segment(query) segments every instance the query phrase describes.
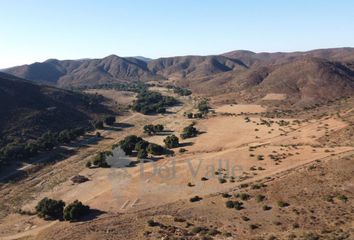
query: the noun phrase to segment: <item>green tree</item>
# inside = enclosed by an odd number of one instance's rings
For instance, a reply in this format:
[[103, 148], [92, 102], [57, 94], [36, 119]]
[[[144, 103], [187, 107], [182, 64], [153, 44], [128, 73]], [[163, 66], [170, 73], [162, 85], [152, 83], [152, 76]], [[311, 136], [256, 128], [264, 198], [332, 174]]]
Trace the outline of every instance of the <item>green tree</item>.
[[137, 154], [137, 158], [140, 159], [146, 159], [148, 156], [148, 154], [146, 150], [144, 149], [140, 149]]
[[165, 148], [164, 148], [161, 146], [157, 144], [151, 143], [150, 142], [147, 148], [147, 152], [153, 155], [161, 155], [165, 153]]
[[56, 219], [61, 219], [63, 215], [63, 211], [65, 204], [62, 200], [56, 200], [45, 197], [39, 202], [35, 208], [37, 213], [39, 217], [45, 218]]
[[63, 212], [63, 216], [65, 220], [70, 220], [70, 221], [74, 220], [78, 220], [85, 215], [87, 215], [88, 214], [90, 210], [89, 206], [82, 204], [83, 203], [75, 199], [75, 201], [71, 203], [65, 207]]
[[199, 133], [197, 129], [192, 125], [188, 125], [190, 126], [185, 127], [183, 130], [182, 134], [180, 135], [182, 139], [190, 138], [193, 137], [197, 136], [198, 132]]
[[167, 136], [164, 140], [164, 142], [167, 148], [174, 148], [179, 146], [179, 140], [177, 136], [173, 135], [169, 136]]
[[135, 150], [135, 146], [138, 142], [143, 141], [143, 139], [135, 135], [132, 135], [128, 136], [124, 139], [119, 142], [119, 144], [121, 148], [125, 153], [127, 155], [131, 155], [133, 150]]

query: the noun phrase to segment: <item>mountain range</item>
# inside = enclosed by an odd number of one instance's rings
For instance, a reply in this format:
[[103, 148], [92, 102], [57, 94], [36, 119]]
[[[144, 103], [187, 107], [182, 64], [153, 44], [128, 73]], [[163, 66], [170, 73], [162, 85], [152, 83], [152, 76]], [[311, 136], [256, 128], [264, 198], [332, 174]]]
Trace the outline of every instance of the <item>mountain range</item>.
[[7, 73], [26, 79], [65, 88], [71, 87], [90, 86], [120, 82], [155, 81], [166, 82], [189, 88], [196, 94], [217, 95], [228, 93], [234, 93], [247, 99], [255, 99], [264, 97], [268, 93], [285, 93], [292, 102], [303, 104], [313, 103], [322, 100], [326, 101], [337, 97], [350, 95], [354, 93], [354, 48], [335, 48], [333, 49], [322, 49], [304, 52], [274, 53], [256, 53], [244, 50], [234, 51], [218, 55], [204, 56], [184, 56], [153, 59], [149, 59], [142, 57], [122, 57], [111, 55], [101, 59], [63, 60], [50, 59], [44, 62], [14, 67], [4, 70]]

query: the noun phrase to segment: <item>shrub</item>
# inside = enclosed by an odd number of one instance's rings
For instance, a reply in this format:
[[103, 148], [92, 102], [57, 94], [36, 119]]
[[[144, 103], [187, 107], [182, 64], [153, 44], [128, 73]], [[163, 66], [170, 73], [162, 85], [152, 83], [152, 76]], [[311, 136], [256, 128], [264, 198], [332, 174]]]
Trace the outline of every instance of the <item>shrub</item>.
[[151, 227], [159, 226], [160, 224], [159, 223], [154, 221], [154, 220], [151, 219], [147, 221], [148, 225]]
[[227, 208], [234, 208], [234, 202], [230, 200], [225, 203], [225, 204]]
[[150, 144], [147, 147], [147, 152], [153, 155], [161, 155], [165, 153], [166, 151], [166, 149], [161, 146], [157, 144], [152, 143], [148, 143]]
[[107, 151], [105, 152], [100, 152], [96, 154], [96, 156], [87, 163], [86, 164], [87, 167], [93, 167], [108, 168], [110, 167], [108, 163], [106, 161], [107, 156], [112, 155], [112, 152]]
[[145, 150], [146, 151], [149, 144], [149, 142], [144, 140], [142, 140], [138, 142], [135, 144], [134, 150], [138, 152], [141, 150]]
[[250, 227], [251, 230], [257, 229], [259, 226], [256, 224], [251, 224]]
[[225, 198], [230, 198], [232, 196], [230, 194], [226, 193], [222, 193], [222, 197]]
[[196, 202], [202, 200], [202, 198], [198, 196], [196, 196], [191, 198], [190, 197], [190, 202]]
[[263, 187], [265, 187], [267, 186], [263, 183], [258, 183], [253, 185], [252, 184], [251, 189], [259, 189]]
[[272, 209], [272, 207], [267, 205], [265, 205], [261, 208], [265, 211], [267, 211]]
[[209, 108], [207, 100], [204, 100], [200, 102], [197, 107], [199, 111], [203, 113], [207, 113], [209, 112]]
[[180, 136], [181, 136], [182, 140], [183, 139], [189, 138], [197, 136], [198, 132], [199, 133], [197, 129], [192, 125], [190, 125], [186, 127], [183, 130], [183, 131]]
[[176, 135], [170, 135], [172, 136], [167, 136], [164, 140], [164, 142], [167, 148], [174, 148], [179, 146], [179, 141], [178, 137], [174, 136]]
[[219, 183], [221, 183], [222, 184], [227, 182], [226, 179], [222, 178], [219, 178]]
[[144, 149], [140, 149], [137, 154], [137, 158], [140, 159], [146, 159], [148, 156], [148, 154], [146, 150]]
[[262, 202], [265, 198], [265, 196], [263, 195], [257, 195], [256, 198], [257, 203], [258, 202]]
[[179, 151], [181, 153], [183, 153], [187, 151], [185, 148], [180, 148]]
[[202, 231], [204, 229], [201, 227], [196, 226], [198, 227], [193, 227], [191, 231], [193, 234], [196, 234]]
[[240, 194], [236, 194], [236, 197], [240, 198], [241, 200], [246, 201], [250, 199], [251, 197], [249, 194], [245, 193], [238, 193]]
[[146, 125], [142, 128], [144, 129], [144, 133], [148, 133], [150, 135], [157, 134], [155, 133], [162, 132], [164, 130], [164, 126], [160, 124], [155, 125], [149, 124], [150, 125]]
[[39, 217], [45, 218], [56, 219], [61, 219], [63, 216], [63, 211], [65, 204], [62, 200], [56, 200], [45, 197], [40, 201], [38, 203], [36, 207], [35, 208], [37, 213]]
[[237, 210], [242, 210], [243, 208], [243, 203], [238, 201], [235, 201], [234, 204], [234, 208]]
[[133, 150], [135, 150], [135, 147], [138, 142], [143, 141], [143, 139], [134, 135], [129, 135], [119, 142], [119, 144], [121, 148], [125, 153], [127, 155], [131, 155]]
[[278, 202], [277, 200], [277, 205], [282, 208], [284, 207], [288, 207], [290, 204], [286, 202], [279, 200]]
[[71, 203], [65, 207], [63, 212], [63, 216], [65, 220], [70, 220], [70, 221], [74, 220], [78, 220], [85, 215], [89, 213], [90, 209], [89, 206], [82, 204], [80, 201], [76, 200], [75, 201]]

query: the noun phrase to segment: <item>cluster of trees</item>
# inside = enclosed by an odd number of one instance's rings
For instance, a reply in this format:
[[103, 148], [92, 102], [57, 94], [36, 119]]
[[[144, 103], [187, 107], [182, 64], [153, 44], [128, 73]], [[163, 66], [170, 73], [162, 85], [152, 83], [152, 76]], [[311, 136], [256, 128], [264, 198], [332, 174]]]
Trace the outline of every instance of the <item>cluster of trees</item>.
[[143, 128], [145, 134], [146, 133], [150, 135], [154, 135], [155, 134], [163, 131], [164, 130], [164, 126], [160, 124], [155, 125], [151, 124], [147, 125], [146, 124]]
[[174, 93], [175, 93], [181, 96], [188, 96], [192, 94], [192, 91], [186, 88], [177, 87], [177, 86], [168, 85], [167, 88], [172, 89], [173, 89]]
[[186, 117], [190, 119], [197, 118], [195, 119], [199, 118], [199, 119], [204, 117], [204, 113], [200, 112], [196, 113], [192, 114], [194, 113], [186, 113], [185, 116], [188, 116]]
[[148, 114], [165, 113], [166, 111], [166, 107], [172, 106], [177, 104], [178, 102], [175, 98], [168, 96], [164, 96], [161, 94], [157, 92], [153, 92], [145, 90], [138, 94], [137, 98], [134, 102], [131, 108], [135, 111], [140, 112], [144, 114]]
[[113, 153], [110, 151], [103, 151], [105, 152], [100, 152], [96, 154], [93, 158], [86, 163], [86, 167], [90, 168], [94, 167], [105, 168], [109, 168], [110, 166], [107, 162], [106, 160], [108, 156], [113, 156]]
[[36, 207], [35, 207], [37, 215], [42, 218], [55, 220], [56, 219], [62, 219], [70, 221], [77, 220], [78, 220], [82, 217], [90, 212], [90, 210], [89, 206], [82, 204], [80, 201], [76, 200], [66, 206], [65, 207], [65, 202], [61, 200], [56, 200], [45, 197], [40, 201], [38, 203]]
[[156, 155], [160, 155], [164, 154], [168, 152], [165, 148], [157, 144], [146, 141], [140, 137], [138, 137], [135, 135], [132, 135], [128, 136], [119, 142], [119, 145], [126, 155], [132, 155], [134, 151], [137, 152], [137, 156], [139, 159], [146, 158], [149, 154]]
[[193, 124], [192, 124], [188, 126], [183, 129], [183, 131], [180, 136], [181, 136], [182, 139], [191, 138], [197, 136], [199, 133], [199, 131], [195, 128]]
[[29, 140], [25, 143], [20, 143], [22, 142], [16, 141], [12, 142], [0, 149], [0, 164], [9, 162], [13, 159], [26, 159], [34, 156], [40, 152], [48, 151], [53, 149], [57, 145], [61, 143], [69, 143], [85, 133], [85, 128], [74, 128], [76, 129], [64, 130], [58, 133], [53, 133], [49, 131], [41, 135], [38, 139], [34, 140]]
[[179, 141], [178, 137], [174, 135], [169, 135], [171, 136], [167, 136], [164, 140], [164, 142], [167, 148], [174, 148], [179, 146]]

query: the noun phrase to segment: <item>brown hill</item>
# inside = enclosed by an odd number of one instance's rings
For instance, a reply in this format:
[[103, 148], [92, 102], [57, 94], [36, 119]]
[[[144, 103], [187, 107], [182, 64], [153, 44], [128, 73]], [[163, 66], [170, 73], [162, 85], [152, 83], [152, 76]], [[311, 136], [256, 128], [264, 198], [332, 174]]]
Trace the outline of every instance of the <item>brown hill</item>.
[[280, 53], [256, 53], [249, 51], [236, 51], [214, 56], [188, 56], [164, 58], [146, 61], [135, 58], [124, 58], [112, 55], [102, 59], [68, 60], [64, 61], [54, 60], [11, 68], [5, 71], [26, 79], [54, 84], [62, 87], [81, 86], [90, 86], [118, 82], [162, 80], [168, 80], [182, 86], [190, 87], [196, 94], [215, 95], [227, 93], [231, 93], [254, 100], [262, 97], [268, 93], [284, 93], [288, 95], [291, 102], [307, 103], [331, 99], [353, 93], [354, 48], [339, 48], [335, 49], [322, 49], [305, 52]]
[[249, 51], [240, 50], [228, 52], [223, 54], [222, 55], [227, 57], [240, 60], [249, 66], [256, 64], [278, 64], [285, 63], [301, 59], [307, 57], [322, 58], [331, 61], [350, 62], [354, 62], [354, 48], [348, 48], [342, 48], [320, 49], [303, 52], [282, 52], [268, 53], [266, 52], [256, 53]]

